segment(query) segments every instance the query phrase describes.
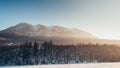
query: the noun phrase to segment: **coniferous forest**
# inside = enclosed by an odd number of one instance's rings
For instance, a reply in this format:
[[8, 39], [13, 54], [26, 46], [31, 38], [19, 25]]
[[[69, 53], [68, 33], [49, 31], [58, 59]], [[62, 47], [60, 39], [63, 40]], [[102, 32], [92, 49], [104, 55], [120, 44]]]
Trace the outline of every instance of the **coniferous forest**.
[[120, 46], [114, 45], [100, 44], [96, 43], [98, 44], [87, 43], [89, 44], [84, 44], [80, 43], [75, 45], [76, 44], [68, 45], [57, 45], [52, 43], [54, 42], [50, 41], [46, 41], [41, 44], [40, 44], [36, 42], [26, 42], [23, 44], [21, 44], [17, 46], [7, 46], [1, 47], [0, 56], [0, 66], [14, 66], [19, 65], [17, 66], [22, 65], [41, 65], [46, 64], [44, 65], [49, 64], [66, 64], [83, 63], [92, 63], [109, 62], [119, 62], [120, 60]]

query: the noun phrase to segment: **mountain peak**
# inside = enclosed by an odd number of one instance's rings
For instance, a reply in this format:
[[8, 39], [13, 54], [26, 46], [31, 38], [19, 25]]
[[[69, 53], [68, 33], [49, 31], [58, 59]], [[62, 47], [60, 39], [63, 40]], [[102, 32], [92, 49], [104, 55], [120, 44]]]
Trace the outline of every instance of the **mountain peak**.
[[21, 26], [33, 26], [33, 25], [23, 22], [24, 23], [20, 23], [16, 25], [16, 27]]
[[24, 22], [22, 22], [18, 24], [16, 25], [28, 25], [28, 23]]

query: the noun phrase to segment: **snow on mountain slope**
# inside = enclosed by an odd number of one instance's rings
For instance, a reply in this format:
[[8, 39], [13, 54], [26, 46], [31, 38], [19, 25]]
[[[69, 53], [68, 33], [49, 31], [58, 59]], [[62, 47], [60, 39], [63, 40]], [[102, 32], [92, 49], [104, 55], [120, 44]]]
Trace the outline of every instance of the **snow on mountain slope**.
[[82, 38], [95, 38], [93, 35], [85, 31], [79, 29], [67, 28], [59, 26], [45, 26], [40, 24], [36, 25], [33, 25], [25, 23], [21, 23], [19, 24], [15, 25], [17, 26], [13, 26], [1, 31], [0, 32], [5, 33], [13, 33], [18, 35], [29, 36], [34, 37], [36, 36], [41, 37], [39, 36], [44, 37], [67, 37]]

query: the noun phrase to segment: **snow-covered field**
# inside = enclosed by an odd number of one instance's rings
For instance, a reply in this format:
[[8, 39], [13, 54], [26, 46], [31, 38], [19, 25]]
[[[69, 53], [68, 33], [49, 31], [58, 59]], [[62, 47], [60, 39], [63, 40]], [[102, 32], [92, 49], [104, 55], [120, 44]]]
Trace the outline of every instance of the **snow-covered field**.
[[42, 65], [28, 66], [15, 66], [11, 67], [13, 66], [7, 67], [0, 67], [1, 68], [120, 68], [120, 63], [83, 63], [81, 64], [71, 64], [57, 65]]

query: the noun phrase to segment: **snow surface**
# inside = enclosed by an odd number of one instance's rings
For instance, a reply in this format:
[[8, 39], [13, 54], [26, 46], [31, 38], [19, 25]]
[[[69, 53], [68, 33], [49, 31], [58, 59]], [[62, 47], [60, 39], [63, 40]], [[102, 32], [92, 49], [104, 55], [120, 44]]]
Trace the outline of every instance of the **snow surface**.
[[11, 67], [13, 66], [7, 67], [0, 67], [1, 68], [120, 68], [120, 63], [83, 63], [81, 64], [70, 64], [56, 65], [40, 65], [26, 66], [15, 66]]

